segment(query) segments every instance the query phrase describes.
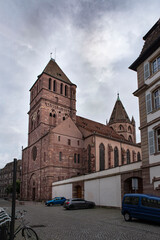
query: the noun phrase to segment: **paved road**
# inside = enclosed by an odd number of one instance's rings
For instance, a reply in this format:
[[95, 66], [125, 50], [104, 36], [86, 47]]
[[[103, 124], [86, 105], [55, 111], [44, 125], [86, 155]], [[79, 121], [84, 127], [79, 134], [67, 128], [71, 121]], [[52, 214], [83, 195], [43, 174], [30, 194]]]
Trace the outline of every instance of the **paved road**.
[[[119, 210], [115, 209], [97, 208], [93, 209], [77, 210], [72, 210], [68, 211], [64, 209], [60, 206], [46, 207], [42, 204], [38, 203], [37, 204], [30, 202], [25, 202], [25, 205], [21, 205], [17, 204], [17, 209], [23, 209], [27, 210], [26, 218], [34, 228], [41, 240], [99, 240], [138, 240], [160, 240], [160, 225], [156, 224], [143, 222], [141, 221], [135, 220], [131, 222], [125, 222]], [[0, 207], [7, 206], [9, 211], [10, 204], [6, 201], [0, 200]], [[18, 240], [22, 240], [19, 237]]]

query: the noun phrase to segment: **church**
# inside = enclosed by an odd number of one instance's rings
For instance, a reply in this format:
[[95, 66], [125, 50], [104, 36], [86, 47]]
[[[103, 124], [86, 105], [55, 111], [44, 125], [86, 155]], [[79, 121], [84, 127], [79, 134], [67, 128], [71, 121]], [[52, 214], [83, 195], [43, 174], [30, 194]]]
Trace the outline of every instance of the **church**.
[[141, 161], [141, 145], [136, 143], [136, 139], [135, 122], [133, 116], [130, 120], [118, 94], [109, 122], [104, 124], [81, 117], [76, 115], [76, 90], [77, 86], [71, 82], [52, 57], [44, 69], [30, 89], [30, 102], [28, 136], [28, 146], [22, 150], [22, 173], [21, 196], [22, 200], [31, 200], [40, 201], [48, 199], [54, 196], [52, 185], [62, 183], [66, 184], [65, 180], [74, 182], [71, 187], [73, 191], [69, 197], [85, 197], [84, 192], [84, 182], [83, 177], [88, 177], [94, 176], [94, 179], [101, 178], [103, 181], [107, 176], [112, 178], [110, 188], [116, 178], [115, 186], [119, 184], [121, 194], [128, 192], [143, 192], [142, 184]]

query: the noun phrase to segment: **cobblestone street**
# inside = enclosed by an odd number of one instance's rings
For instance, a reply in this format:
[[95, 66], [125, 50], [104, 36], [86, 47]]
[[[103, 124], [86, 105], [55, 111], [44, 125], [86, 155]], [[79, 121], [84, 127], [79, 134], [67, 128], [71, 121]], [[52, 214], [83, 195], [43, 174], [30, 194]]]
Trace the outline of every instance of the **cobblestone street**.
[[[25, 202], [25, 204], [21, 205], [17, 204], [17, 209], [23, 209], [27, 210], [26, 218], [29, 223], [34, 229], [37, 233], [41, 240], [86, 240], [96, 239], [105, 240], [110, 240], [115, 239], [124, 240], [122, 239], [131, 240], [131, 239], [138, 240], [160, 240], [160, 225], [153, 223], [151, 223], [135, 220], [131, 222], [125, 222], [121, 214], [120, 210], [116, 209], [97, 208], [93, 209], [77, 210], [66, 210], [61, 206], [47, 207], [40, 203]], [[0, 207], [7, 207], [8, 212], [10, 209], [10, 202], [2, 200], [0, 200]], [[16, 238], [17, 240], [21, 240], [21, 238]]]

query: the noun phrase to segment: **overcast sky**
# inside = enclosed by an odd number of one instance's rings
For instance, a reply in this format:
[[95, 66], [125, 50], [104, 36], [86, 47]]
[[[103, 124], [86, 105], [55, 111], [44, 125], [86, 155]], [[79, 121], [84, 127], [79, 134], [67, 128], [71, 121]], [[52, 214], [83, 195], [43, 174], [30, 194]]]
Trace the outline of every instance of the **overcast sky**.
[[1, 115], [0, 120], [0, 169], [15, 158], [21, 159], [21, 149], [27, 147], [28, 128], [29, 90], [49, 61], [51, 51], [53, 57], [61, 68], [72, 82], [77, 85], [77, 115], [88, 118], [105, 124], [109, 119], [117, 97], [117, 93], [120, 93], [120, 98], [130, 118], [134, 116], [136, 121], [137, 133], [137, 141], [140, 141], [140, 134], [138, 130], [139, 124], [139, 114], [138, 99], [131, 94], [137, 89], [137, 77], [136, 72], [127, 69], [139, 55], [143, 45], [142, 38], [147, 32], [156, 22], [159, 18], [160, 7], [159, 0], [85, 0], [7, 0], [1, 1], [0, 14], [0, 51], [1, 55], [0, 64], [0, 111]]

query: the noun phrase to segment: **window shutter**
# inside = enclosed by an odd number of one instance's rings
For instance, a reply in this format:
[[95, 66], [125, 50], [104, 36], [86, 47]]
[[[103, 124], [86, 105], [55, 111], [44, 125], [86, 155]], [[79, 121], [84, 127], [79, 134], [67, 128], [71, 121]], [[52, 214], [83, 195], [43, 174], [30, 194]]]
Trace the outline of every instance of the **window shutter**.
[[149, 151], [150, 155], [153, 155], [155, 152], [155, 146], [154, 135], [154, 131], [153, 130], [148, 133], [148, 137]]
[[150, 75], [149, 63], [146, 63], [144, 66], [144, 79], [146, 80]]
[[152, 104], [151, 93], [150, 93], [146, 95], [146, 109], [148, 115], [151, 111], [152, 113]]

